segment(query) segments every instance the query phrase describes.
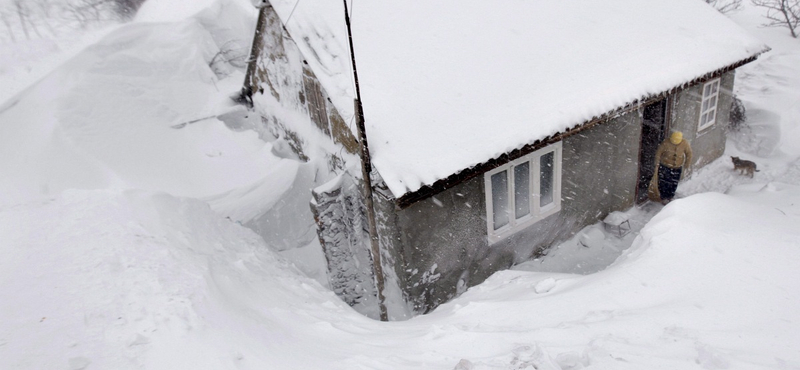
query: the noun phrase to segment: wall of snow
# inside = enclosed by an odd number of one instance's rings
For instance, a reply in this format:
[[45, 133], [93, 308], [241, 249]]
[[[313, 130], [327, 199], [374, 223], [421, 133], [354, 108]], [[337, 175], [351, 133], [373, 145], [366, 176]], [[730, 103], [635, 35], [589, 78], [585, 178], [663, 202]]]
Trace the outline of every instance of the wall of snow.
[[[241, 62], [247, 69], [243, 89], [240, 84], [237, 88], [251, 105], [249, 111], [233, 112], [220, 117], [232, 129], [240, 131], [254, 130], [260, 138], [268, 143], [270, 154], [283, 160], [281, 164], [261, 172], [264, 177], [245, 186], [205, 198], [219, 212], [255, 231], [282, 251], [305, 246], [317, 239], [314, 221], [309, 205], [312, 190], [346, 168], [358, 165], [358, 157], [353, 154], [358, 147], [344, 120], [329, 102], [327, 95], [306, 63], [295, 42], [286, 32], [281, 21], [270, 5], [259, 10], [257, 24], [240, 25], [225, 18], [221, 24], [230, 26], [214, 28], [215, 42], [237, 51], [243, 48], [241, 39], [230, 37], [232, 30], [237, 34], [249, 32], [245, 57]], [[212, 11], [218, 8], [238, 8], [238, 4], [226, 0], [203, 12], [197, 16], [206, 27], [215, 27], [214, 15], [224, 15], [231, 12]], [[246, 18], [246, 13], [238, 18]]]
[[[246, 0], [146, 0], [139, 9], [134, 20], [137, 22], [174, 22], [183, 20], [189, 18], [207, 10], [207, 9], [220, 6], [235, 6], [239, 7], [241, 11], [246, 11], [252, 16], [255, 12], [251, 4]], [[221, 19], [220, 23], [235, 28], [244, 24], [244, 22], [235, 22], [233, 23], [225, 22]]]
[[[0, 369], [141, 369], [322, 368], [320, 364], [309, 364], [297, 355], [296, 340], [308, 336], [296, 331], [299, 316], [309, 320], [319, 310], [332, 310], [335, 316], [364, 320], [311, 279], [305, 277], [258, 235], [211, 210], [205, 202], [145, 191], [69, 190], [46, 202], [29, 203], [0, 209], [1, 260], [0, 273]], [[326, 349], [332, 344], [315, 343]]]
[[221, 22], [247, 23], [246, 12], [232, 5], [215, 7], [203, 18], [190, 18], [170, 23], [136, 22], [119, 27], [16, 97], [14, 103], [2, 108], [0, 117], [0, 172], [14, 175], [0, 178], [0, 202], [32, 199], [54, 196], [66, 189], [133, 188], [162, 191], [181, 196], [204, 197], [254, 183], [281, 159], [270, 155], [270, 146], [251, 131], [234, 132], [214, 116], [229, 108], [229, 86], [240, 86], [243, 77], [232, 67], [230, 76], [218, 76], [209, 64], [222, 47], [223, 40], [214, 37], [219, 25], [209, 28], [203, 19], [215, 17]]

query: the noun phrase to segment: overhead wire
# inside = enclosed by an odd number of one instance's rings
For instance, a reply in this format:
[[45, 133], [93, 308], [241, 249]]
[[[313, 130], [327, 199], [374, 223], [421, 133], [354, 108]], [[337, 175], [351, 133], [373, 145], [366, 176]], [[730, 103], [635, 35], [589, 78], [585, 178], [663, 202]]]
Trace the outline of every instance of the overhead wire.
[[292, 10], [284, 23], [283, 24], [285, 28], [292, 16], [296, 9], [299, 4], [300, 0], [297, 0]]
[[[344, 9], [349, 12], [349, 16], [352, 22], [353, 16], [352, 18], [353, 13], [352, 12], [354, 8], [354, 1], [356, 0], [350, 0], [350, 5], [349, 9]], [[353, 91], [355, 97], [356, 85], [355, 87], [355, 82], [352, 70], [349, 74], [351, 80], [351, 84], [353, 89]], [[357, 112], [354, 111], [353, 115], [351, 116], [350, 121], [348, 125], [348, 127], [352, 129], [353, 125]], [[353, 67], [352, 62], [351, 64], [351, 70]], [[346, 30], [346, 25], [345, 28]]]

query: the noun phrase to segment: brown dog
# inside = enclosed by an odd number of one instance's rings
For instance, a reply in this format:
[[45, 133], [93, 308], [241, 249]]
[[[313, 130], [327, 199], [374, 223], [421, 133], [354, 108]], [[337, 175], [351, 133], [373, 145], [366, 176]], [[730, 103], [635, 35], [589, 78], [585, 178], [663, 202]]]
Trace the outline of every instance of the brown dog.
[[739, 170], [740, 174], [744, 175], [745, 174], [752, 178], [754, 176], [754, 172], [761, 172], [756, 169], [756, 163], [746, 160], [741, 159], [738, 157], [731, 156], [732, 161], [734, 165], [734, 170]]

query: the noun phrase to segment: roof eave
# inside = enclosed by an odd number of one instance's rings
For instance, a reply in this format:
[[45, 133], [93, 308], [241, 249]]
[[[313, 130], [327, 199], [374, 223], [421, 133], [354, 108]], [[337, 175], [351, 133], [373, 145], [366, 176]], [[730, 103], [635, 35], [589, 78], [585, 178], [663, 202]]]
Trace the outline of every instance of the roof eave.
[[603, 123], [627, 113], [640, 107], [656, 101], [685, 88], [716, 77], [754, 61], [762, 54], [771, 50], [767, 47], [761, 51], [749, 57], [724, 67], [700, 76], [660, 93], [643, 97], [635, 100], [620, 107], [576, 125], [566, 130], [535, 141], [520, 148], [513, 150], [498, 157], [465, 169], [437, 181], [430, 185], [425, 185], [415, 191], [406, 193], [395, 200], [396, 205], [402, 209], [406, 208], [417, 202], [421, 201], [489, 171], [542, 148], [597, 125]]

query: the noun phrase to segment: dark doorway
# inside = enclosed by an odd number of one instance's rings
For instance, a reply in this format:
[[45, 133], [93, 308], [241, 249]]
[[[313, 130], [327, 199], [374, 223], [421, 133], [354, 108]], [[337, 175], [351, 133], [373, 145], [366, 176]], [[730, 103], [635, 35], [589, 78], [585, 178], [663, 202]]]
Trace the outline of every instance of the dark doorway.
[[648, 200], [647, 192], [649, 184], [654, 174], [655, 168], [655, 154], [659, 145], [664, 139], [668, 129], [667, 120], [667, 98], [648, 105], [644, 107], [642, 133], [639, 157], [639, 178], [636, 195], [636, 203], [641, 204]]

